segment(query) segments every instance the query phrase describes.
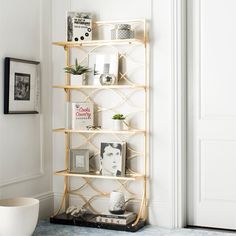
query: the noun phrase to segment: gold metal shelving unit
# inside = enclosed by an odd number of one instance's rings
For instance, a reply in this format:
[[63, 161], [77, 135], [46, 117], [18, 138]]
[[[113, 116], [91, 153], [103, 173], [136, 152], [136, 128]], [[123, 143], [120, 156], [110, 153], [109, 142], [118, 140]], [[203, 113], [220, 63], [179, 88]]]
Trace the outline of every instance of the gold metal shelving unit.
[[[139, 208], [136, 221], [131, 226], [135, 228], [140, 221], [145, 222], [147, 217], [147, 191], [148, 159], [149, 151], [148, 145], [149, 131], [148, 133], [149, 125], [149, 72], [147, 32], [147, 24], [145, 19], [136, 19], [138, 20], [118, 21], [99, 21], [94, 23], [94, 27], [98, 28], [113, 25], [120, 23], [125, 23], [132, 24], [136, 27], [142, 26], [142, 31], [141, 38], [135, 39], [109, 40], [95, 40], [80, 42], [54, 42], [53, 45], [60, 46], [64, 48], [66, 56], [66, 66], [70, 66], [70, 54], [74, 47], [83, 51], [83, 48], [89, 47], [89, 50], [80, 62], [82, 62], [92, 53], [101, 47], [117, 47], [126, 45], [128, 48], [137, 45], [144, 47], [144, 84], [138, 84], [128, 79], [127, 73], [120, 73], [120, 77], [127, 83], [122, 85], [100, 86], [94, 85], [70, 86], [70, 75], [66, 74], [64, 85], [54, 85], [53, 88], [64, 90], [66, 95], [65, 98], [66, 102], [70, 102], [71, 98], [71, 90], [79, 91], [83, 93], [84, 90], [92, 90], [91, 94], [85, 96], [90, 99], [97, 91], [106, 90], [111, 90], [121, 96], [123, 101], [119, 105], [128, 101], [129, 97], [118, 91], [123, 89], [134, 90], [143, 90], [145, 95], [145, 99], [143, 111], [144, 115], [144, 129], [137, 129], [130, 127], [126, 130], [118, 131], [105, 129], [93, 130], [75, 130], [63, 128], [59, 128], [53, 129], [54, 132], [63, 133], [65, 136], [65, 168], [66, 169], [54, 172], [55, 175], [64, 177], [64, 191], [60, 207], [51, 219], [57, 216], [61, 211], [69, 206], [69, 194], [76, 195], [81, 198], [84, 203], [83, 206], [88, 208], [94, 212], [98, 213], [91, 204], [94, 199], [100, 196], [104, 196], [108, 197], [109, 193], [104, 193], [92, 184], [92, 181], [96, 179], [103, 180], [110, 180], [117, 181], [119, 185], [118, 190], [124, 189], [131, 194], [132, 198], [128, 200], [140, 202]], [[93, 172], [86, 174], [80, 174], [70, 173], [68, 170], [70, 143], [72, 134], [80, 135], [84, 137], [87, 143], [91, 143], [91, 139], [96, 135], [106, 134], [115, 136], [120, 141], [119, 135], [133, 136], [138, 134], [143, 136], [144, 144], [144, 149], [142, 153], [130, 148], [130, 153], [134, 152], [131, 158], [135, 158], [139, 155], [144, 155], [142, 160], [143, 172], [138, 174], [129, 167], [125, 176], [118, 177], [116, 176], [105, 176], [95, 172]], [[127, 184], [131, 181], [141, 181], [143, 185], [141, 199], [136, 199], [133, 192], [128, 189]], [[71, 190], [69, 178], [72, 177], [80, 178], [85, 182], [77, 189]], [[84, 186], [88, 186], [94, 190], [97, 194], [89, 199], [86, 199], [81, 192]], [[124, 53], [119, 56], [125, 59], [128, 57]], [[98, 112], [103, 112], [105, 108], [100, 108]], [[97, 153], [99, 156], [99, 148], [97, 148]], [[108, 109], [112, 110], [115, 108], [110, 108]], [[55, 223], [53, 219], [51, 223]], [[89, 137], [84, 136], [89, 134]]]

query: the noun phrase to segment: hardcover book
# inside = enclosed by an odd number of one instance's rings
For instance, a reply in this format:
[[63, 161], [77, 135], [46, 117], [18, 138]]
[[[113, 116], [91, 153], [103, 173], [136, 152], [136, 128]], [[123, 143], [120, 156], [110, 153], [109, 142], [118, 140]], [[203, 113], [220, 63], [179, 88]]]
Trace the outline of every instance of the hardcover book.
[[111, 142], [107, 143], [102, 141], [101, 146], [100, 154], [101, 158], [101, 171], [102, 175], [122, 176], [126, 175], [125, 174], [126, 153], [126, 143], [124, 142]]
[[84, 130], [87, 129], [87, 126], [93, 126], [94, 124], [94, 108], [92, 103], [88, 102], [74, 102], [72, 103], [71, 104], [72, 123], [72, 129], [80, 129]]
[[90, 13], [69, 12], [68, 12], [67, 13], [67, 41], [81, 41], [92, 40], [92, 17]]
[[100, 215], [96, 217], [96, 221], [101, 223], [118, 224], [122, 225], [126, 225], [132, 222], [136, 219], [137, 214], [133, 212], [130, 212], [126, 211], [125, 213], [121, 215], [117, 215], [106, 213]]

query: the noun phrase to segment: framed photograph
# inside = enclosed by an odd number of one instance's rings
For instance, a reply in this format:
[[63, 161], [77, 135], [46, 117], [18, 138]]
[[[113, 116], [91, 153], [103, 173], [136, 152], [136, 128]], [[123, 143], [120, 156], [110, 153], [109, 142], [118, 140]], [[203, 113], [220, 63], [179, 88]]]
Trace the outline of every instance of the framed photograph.
[[67, 41], [75, 41], [73, 42], [79, 41], [83, 41], [92, 40], [92, 17], [91, 13], [69, 12], [71, 11], [67, 12], [67, 22], [66, 26], [67, 36]]
[[101, 53], [96, 52], [89, 54], [88, 63], [89, 64], [88, 67], [92, 70], [90, 74], [91, 74], [91, 78], [89, 78], [90, 82], [90, 84], [97, 85], [101, 85], [100, 80], [101, 75], [105, 73], [114, 75], [116, 77], [116, 81], [118, 81], [118, 66], [119, 56], [118, 52], [113, 52]]
[[126, 153], [126, 143], [124, 142], [111, 142], [105, 143], [107, 142], [102, 142], [101, 145], [100, 153], [101, 159], [101, 169], [102, 175], [122, 176], [126, 175], [125, 174]]
[[89, 150], [87, 149], [71, 149], [70, 152], [70, 158], [69, 167], [69, 171], [73, 173], [88, 173], [89, 171]]
[[4, 82], [4, 114], [34, 114], [39, 113], [40, 107], [40, 73], [39, 62], [12, 58], [7, 57], [5, 58]]

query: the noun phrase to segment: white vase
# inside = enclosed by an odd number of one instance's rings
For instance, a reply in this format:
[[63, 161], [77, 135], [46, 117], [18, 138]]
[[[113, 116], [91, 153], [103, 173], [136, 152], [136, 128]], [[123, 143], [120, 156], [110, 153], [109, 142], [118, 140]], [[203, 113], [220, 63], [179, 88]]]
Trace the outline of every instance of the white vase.
[[85, 74], [79, 75], [75, 75], [71, 74], [70, 81], [70, 85], [73, 86], [79, 86], [87, 84], [84, 82], [86, 82], [85, 79]]
[[4, 199], [0, 200], [0, 235], [9, 236], [28, 236], [32, 235], [35, 229], [38, 220], [39, 206], [39, 200], [31, 198], [15, 198], [11, 199]]
[[110, 193], [109, 207], [109, 211], [113, 214], [123, 214], [125, 211], [125, 200], [124, 193], [122, 192], [114, 191]]
[[115, 130], [119, 130], [117, 131], [122, 130], [123, 130], [123, 120], [121, 120], [113, 119], [113, 129]]

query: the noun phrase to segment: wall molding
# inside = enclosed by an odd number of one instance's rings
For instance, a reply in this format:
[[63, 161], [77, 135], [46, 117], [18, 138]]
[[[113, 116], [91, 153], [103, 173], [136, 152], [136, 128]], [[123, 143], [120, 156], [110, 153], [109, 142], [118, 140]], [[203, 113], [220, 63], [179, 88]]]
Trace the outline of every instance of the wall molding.
[[15, 184], [16, 184], [39, 178], [43, 176], [44, 176], [45, 171], [44, 170], [44, 149], [43, 140], [44, 130], [43, 132], [44, 125], [43, 120], [43, 116], [44, 115], [40, 114], [40, 135], [40, 165], [39, 170], [38, 170], [33, 173], [23, 175], [12, 178], [6, 179], [8, 180], [2, 181], [0, 183], [0, 188]]
[[34, 198], [38, 199], [40, 201], [39, 218], [40, 219], [45, 219], [52, 215], [54, 210], [53, 208], [54, 202], [54, 193], [51, 191], [50, 191], [37, 195], [35, 195]]
[[186, 153], [186, 98], [187, 100], [186, 91], [186, 51], [187, 36], [186, 34], [187, 12], [187, 0], [172, 0], [172, 10], [171, 14], [172, 18], [172, 84], [172, 131], [173, 133], [172, 138], [172, 161], [172, 182], [171, 186], [172, 206], [172, 222], [171, 224], [173, 228], [177, 228], [184, 227], [186, 224]]
[[54, 192], [52, 191], [47, 191], [49, 192], [42, 193], [34, 196], [34, 198], [38, 199], [40, 201], [47, 200], [49, 198], [54, 198]]

